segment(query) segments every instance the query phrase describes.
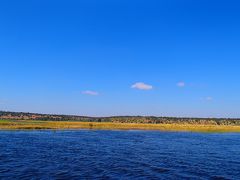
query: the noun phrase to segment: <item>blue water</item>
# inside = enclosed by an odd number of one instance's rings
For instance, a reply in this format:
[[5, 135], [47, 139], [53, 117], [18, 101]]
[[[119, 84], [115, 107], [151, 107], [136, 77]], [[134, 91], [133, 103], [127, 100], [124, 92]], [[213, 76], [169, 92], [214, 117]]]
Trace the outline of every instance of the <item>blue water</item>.
[[0, 179], [240, 179], [240, 134], [228, 133], [230, 134], [212, 134], [190, 133], [178, 133], [151, 131], [104, 131], [81, 130], [77, 131], [0, 131]]

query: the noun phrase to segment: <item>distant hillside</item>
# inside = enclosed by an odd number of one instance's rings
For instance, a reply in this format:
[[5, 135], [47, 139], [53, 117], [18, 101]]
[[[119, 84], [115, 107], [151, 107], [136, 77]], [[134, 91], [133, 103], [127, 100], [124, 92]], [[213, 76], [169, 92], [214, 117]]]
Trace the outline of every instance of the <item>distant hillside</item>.
[[91, 122], [108, 122], [133, 123], [166, 124], [171, 124], [175, 123], [184, 124], [184, 123], [189, 124], [203, 124], [224, 125], [240, 125], [240, 119], [214, 118], [187, 118], [169, 117], [165, 117], [143, 116], [125, 116], [103, 117], [88, 117], [84, 116], [64, 115], [44, 114], [32, 113], [16, 112], [12, 112], [0, 111], [0, 119], [13, 120], [34, 120], [55, 121], [70, 121]]
[[64, 115], [46, 114], [32, 113], [18, 112], [14, 112], [0, 111], [0, 119], [6, 119], [23, 120], [40, 120], [57, 121], [70, 121], [68, 120], [77, 121], [88, 121], [94, 118], [89, 117], [79, 116], [68, 115]]

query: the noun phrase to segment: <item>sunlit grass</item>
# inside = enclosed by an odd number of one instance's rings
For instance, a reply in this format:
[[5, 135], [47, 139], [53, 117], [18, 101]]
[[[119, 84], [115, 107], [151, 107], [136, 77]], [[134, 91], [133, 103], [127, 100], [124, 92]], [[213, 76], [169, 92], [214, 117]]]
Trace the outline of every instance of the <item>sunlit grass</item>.
[[27, 129], [31, 130], [38, 129], [56, 129], [54, 130], [61, 129], [101, 129], [112, 130], [116, 129], [123, 130], [150, 130], [173, 131], [180, 131], [201, 132], [240, 132], [240, 126], [224, 125], [201, 125], [195, 124], [197, 125], [191, 124], [150, 124], [128, 123], [108, 123], [86, 122], [82, 122], [60, 121], [42, 121], [22, 120], [0, 120], [0, 129], [3, 130], [12, 130]]

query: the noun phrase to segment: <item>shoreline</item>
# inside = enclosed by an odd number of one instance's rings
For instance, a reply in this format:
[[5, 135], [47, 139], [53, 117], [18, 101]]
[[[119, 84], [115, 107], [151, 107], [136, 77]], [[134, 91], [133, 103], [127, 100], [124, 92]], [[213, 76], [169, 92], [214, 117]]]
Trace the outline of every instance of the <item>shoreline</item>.
[[194, 132], [217, 133], [240, 133], [240, 126], [228, 125], [212, 125], [192, 124], [188, 123], [182, 124], [174, 123], [176, 124], [152, 124], [130, 123], [119, 123], [109, 122], [105, 123], [101, 122], [86, 122], [64, 121], [49, 121], [17, 120], [0, 120], [0, 130], [77, 130], [82, 129], [105, 130], [154, 130], [158, 131], [181, 132]]

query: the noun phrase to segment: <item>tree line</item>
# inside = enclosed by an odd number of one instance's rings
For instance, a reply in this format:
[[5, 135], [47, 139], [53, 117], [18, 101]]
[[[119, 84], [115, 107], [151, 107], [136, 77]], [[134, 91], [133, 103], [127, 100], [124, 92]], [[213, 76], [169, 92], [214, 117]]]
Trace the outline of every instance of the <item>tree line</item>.
[[12, 112], [0, 111], [0, 119], [11, 120], [33, 120], [54, 121], [69, 121], [90, 122], [105, 122], [126, 123], [137, 123], [158, 124], [192, 124], [213, 125], [240, 125], [240, 119], [220, 118], [193, 118], [171, 117], [166, 117], [144, 116], [125, 116], [103, 117], [89, 117], [83, 116], [69, 115], [65, 115], [43, 114], [34, 113], [16, 112]]

